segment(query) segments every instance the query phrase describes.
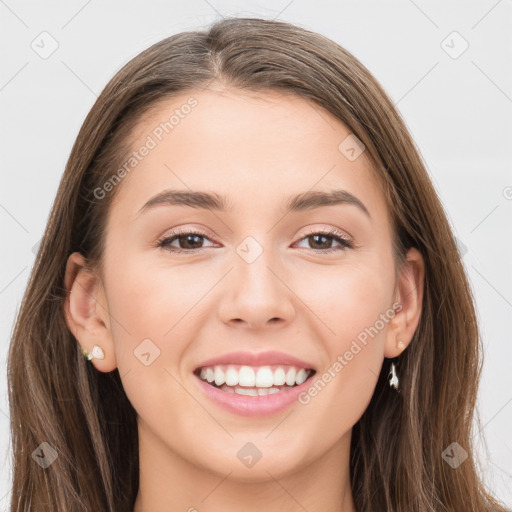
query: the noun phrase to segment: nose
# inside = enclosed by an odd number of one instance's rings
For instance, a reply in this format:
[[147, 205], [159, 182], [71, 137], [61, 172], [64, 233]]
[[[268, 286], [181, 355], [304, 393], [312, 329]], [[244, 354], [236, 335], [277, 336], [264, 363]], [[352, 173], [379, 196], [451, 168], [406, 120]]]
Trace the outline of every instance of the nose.
[[282, 328], [291, 323], [295, 316], [295, 309], [293, 305], [293, 299], [294, 295], [287, 281], [287, 276], [280, 266], [266, 257], [268, 251], [264, 251], [254, 262], [248, 263], [236, 255], [234, 267], [227, 277], [227, 283], [221, 295], [218, 312], [222, 322], [231, 326], [240, 325], [255, 330], [269, 328]]

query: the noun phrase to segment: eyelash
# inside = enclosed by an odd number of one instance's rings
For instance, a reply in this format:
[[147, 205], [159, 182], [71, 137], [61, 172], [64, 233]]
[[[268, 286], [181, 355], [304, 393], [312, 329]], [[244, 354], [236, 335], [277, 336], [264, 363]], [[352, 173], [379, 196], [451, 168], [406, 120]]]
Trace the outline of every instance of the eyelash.
[[[354, 248], [353, 243], [348, 240], [342, 233], [335, 229], [331, 229], [330, 231], [312, 231], [304, 236], [299, 241], [306, 239], [314, 235], [321, 235], [333, 239], [341, 244], [341, 247], [325, 249], [311, 249], [313, 252], [323, 254], [336, 252]], [[182, 236], [189, 235], [195, 235], [206, 239], [210, 239], [205, 234], [198, 231], [177, 230], [162, 238], [157, 242], [157, 246], [173, 253], [192, 253], [192, 255], [203, 248], [193, 249], [183, 249], [169, 246], [169, 244], [176, 239]]]

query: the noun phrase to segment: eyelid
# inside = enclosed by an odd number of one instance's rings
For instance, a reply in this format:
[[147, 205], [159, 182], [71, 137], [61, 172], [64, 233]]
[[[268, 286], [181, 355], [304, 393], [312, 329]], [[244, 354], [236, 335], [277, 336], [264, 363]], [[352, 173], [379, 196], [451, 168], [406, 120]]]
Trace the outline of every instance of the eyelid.
[[210, 231], [205, 228], [196, 226], [192, 224], [193, 225], [180, 226], [170, 229], [166, 230], [162, 235], [158, 237], [159, 241], [164, 240], [168, 238], [180, 235], [194, 233], [205, 237], [206, 238], [213, 239], [215, 238]]
[[353, 242], [353, 238], [345, 232], [337, 228], [331, 226], [331, 227], [327, 228], [323, 227], [317, 227], [309, 228], [309, 231], [299, 238], [301, 240], [306, 237], [315, 234], [334, 235], [338, 236], [342, 238], [348, 242]]
[[[182, 234], [188, 234], [192, 232], [199, 234], [207, 238], [212, 239], [216, 238], [211, 233], [211, 232], [201, 227], [199, 228], [193, 225], [188, 225], [184, 227], [181, 226], [174, 228], [160, 236], [158, 240], [162, 240], [174, 236]], [[353, 238], [345, 232], [335, 227], [322, 227], [314, 226], [307, 229], [309, 230], [298, 239], [300, 240], [313, 234], [335, 234], [348, 241], [353, 241]]]

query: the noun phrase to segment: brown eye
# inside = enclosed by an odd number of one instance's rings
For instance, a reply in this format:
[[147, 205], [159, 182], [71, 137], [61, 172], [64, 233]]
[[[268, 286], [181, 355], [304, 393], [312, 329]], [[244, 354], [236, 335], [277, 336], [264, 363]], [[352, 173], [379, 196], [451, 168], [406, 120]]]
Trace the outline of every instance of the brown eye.
[[[301, 243], [304, 239], [308, 242], [309, 248], [315, 252], [326, 253], [341, 251], [353, 247], [352, 243], [346, 238], [344, 234], [334, 229], [329, 232], [314, 232], [307, 235], [301, 239]], [[161, 240], [157, 245], [169, 251], [177, 253], [184, 252], [193, 252], [205, 248], [204, 241], [210, 239], [200, 232], [178, 232], [166, 237]], [[333, 243], [339, 243], [338, 247], [333, 247]]]
[[311, 235], [308, 237], [311, 248], [318, 249], [327, 249], [331, 248], [333, 241], [332, 237], [329, 237], [325, 235], [318, 234], [316, 235]]
[[186, 235], [181, 235], [175, 238], [179, 241], [180, 248], [187, 249], [193, 249], [200, 248], [200, 243], [203, 237], [201, 235], [193, 234]]
[[[334, 252], [347, 249], [353, 247], [352, 243], [340, 232], [336, 230], [332, 230], [329, 232], [316, 232], [308, 234], [308, 235], [300, 240], [307, 240], [310, 249], [314, 250], [316, 252], [325, 253]], [[332, 247], [333, 241], [338, 243], [340, 247]]]
[[178, 232], [180, 233], [173, 234], [162, 239], [158, 244], [159, 247], [162, 247], [171, 252], [191, 252], [203, 248], [204, 241], [209, 239], [201, 233], [195, 232]]

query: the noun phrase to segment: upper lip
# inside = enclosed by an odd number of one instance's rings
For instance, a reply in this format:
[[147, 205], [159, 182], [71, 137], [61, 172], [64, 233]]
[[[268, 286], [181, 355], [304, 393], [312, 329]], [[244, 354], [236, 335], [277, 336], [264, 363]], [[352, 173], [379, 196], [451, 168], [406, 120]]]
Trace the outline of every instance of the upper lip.
[[225, 354], [207, 360], [198, 365], [195, 370], [204, 367], [209, 367], [222, 364], [228, 364], [254, 366], [277, 365], [289, 365], [307, 369], [314, 369], [313, 365], [289, 354], [277, 351], [249, 352], [239, 351]]

